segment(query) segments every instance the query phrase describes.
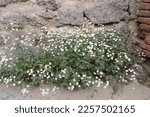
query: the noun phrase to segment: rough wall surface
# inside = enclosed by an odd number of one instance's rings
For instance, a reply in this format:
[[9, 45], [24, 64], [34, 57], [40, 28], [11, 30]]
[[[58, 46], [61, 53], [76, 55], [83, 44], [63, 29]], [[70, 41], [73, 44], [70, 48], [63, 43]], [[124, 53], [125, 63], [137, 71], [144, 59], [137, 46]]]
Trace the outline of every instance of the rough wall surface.
[[[31, 14], [36, 16], [39, 17], [43, 16], [43, 21], [45, 19], [44, 18], [49, 19], [53, 19], [55, 16], [55, 18], [58, 22], [59, 23], [63, 24], [80, 25], [83, 23], [83, 17], [85, 17], [92, 21], [93, 23], [98, 25], [110, 23], [116, 23], [124, 20], [135, 19], [137, 14], [138, 14], [138, 8], [139, 4], [137, 3], [141, 0], [0, 0], [0, 4], [2, 16], [0, 17], [5, 20], [6, 15], [9, 15], [14, 12], [17, 13], [12, 16], [11, 15], [9, 20], [10, 20], [18, 14], [23, 15], [22, 18], [25, 15], [27, 15]], [[5, 17], [3, 16], [5, 13]], [[36, 8], [36, 9], [33, 8], [37, 7]]]
[[150, 0], [144, 0], [141, 2], [139, 15], [138, 19], [139, 25], [139, 35], [138, 33], [139, 39], [137, 41], [137, 43], [136, 50], [141, 53], [142, 52], [148, 57], [150, 57]]
[[137, 17], [139, 13], [139, 7], [141, 0], [0, 0], [0, 44], [2, 45], [3, 42], [2, 37], [6, 37], [14, 34], [8, 30], [14, 28], [18, 27], [19, 31], [16, 35], [20, 35], [23, 33], [28, 33], [31, 31], [38, 31], [40, 27], [46, 26], [49, 27], [55, 28], [66, 27], [79, 26], [85, 23], [86, 19], [90, 20], [93, 23], [97, 26], [105, 25], [107, 27], [112, 27], [122, 31], [123, 36], [127, 37], [126, 38], [126, 39], [131, 38], [135, 38], [137, 27]]

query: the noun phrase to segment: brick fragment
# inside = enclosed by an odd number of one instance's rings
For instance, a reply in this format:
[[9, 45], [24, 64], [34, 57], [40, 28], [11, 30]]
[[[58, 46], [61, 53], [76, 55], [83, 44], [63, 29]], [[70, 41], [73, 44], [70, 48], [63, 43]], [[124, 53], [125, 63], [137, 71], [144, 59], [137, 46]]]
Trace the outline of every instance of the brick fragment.
[[150, 52], [150, 44], [149, 46], [146, 42], [145, 44], [145, 41], [140, 41], [139, 44], [140, 47], [144, 49], [142, 50], [146, 50]]
[[150, 24], [150, 18], [140, 17], [139, 16], [138, 21], [141, 22], [139, 23]]
[[141, 34], [139, 31], [138, 37], [143, 40], [148, 39], [146, 38], [150, 37], [150, 33], [145, 32], [141, 32]]
[[150, 3], [150, 0], [143, 0], [143, 2]]
[[[146, 43], [150, 45], [150, 36], [147, 36], [145, 40]], [[150, 50], [149, 49], [149, 51], [150, 51]]]
[[139, 12], [139, 16], [141, 16], [150, 17], [150, 11], [146, 10], [140, 10]]
[[140, 32], [141, 31], [145, 31], [150, 32], [150, 25], [146, 24], [140, 24], [139, 27]]
[[150, 10], [150, 4], [148, 3], [141, 3], [140, 8], [142, 10]]
[[143, 51], [145, 55], [145, 56], [150, 57], [150, 51], [144, 50]]
[[145, 37], [146, 36], [150, 37], [150, 33], [145, 33]]

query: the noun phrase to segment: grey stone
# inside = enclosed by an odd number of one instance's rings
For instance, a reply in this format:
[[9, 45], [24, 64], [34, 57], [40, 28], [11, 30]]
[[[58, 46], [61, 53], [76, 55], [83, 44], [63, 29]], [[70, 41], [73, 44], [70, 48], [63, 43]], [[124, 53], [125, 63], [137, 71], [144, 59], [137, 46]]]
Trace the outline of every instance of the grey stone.
[[[60, 25], [82, 25], [83, 23], [84, 16], [88, 19], [95, 24], [99, 25], [104, 24], [119, 23], [122, 21], [127, 23], [131, 19], [135, 19], [138, 14], [138, 10], [139, 2], [142, 0], [28, 0], [30, 1], [24, 0], [0, 0], [0, 5], [3, 4], [7, 5], [7, 3], [14, 3], [16, 4], [11, 4], [6, 7], [2, 8], [1, 6], [0, 11], [0, 20], [2, 24], [8, 24], [12, 22], [14, 22], [14, 24], [19, 25], [22, 27], [26, 25], [37, 26], [37, 27], [42, 26], [52, 26], [54, 21], [56, 25], [62, 26]], [[26, 1], [28, 2], [23, 2]]]
[[39, 14], [39, 16], [47, 19], [51, 19], [57, 16], [57, 12], [55, 11], [54, 11], [48, 10], [50, 11], [45, 11], [39, 12], [38, 16]]
[[130, 31], [131, 32], [129, 27], [128, 24], [124, 23], [125, 22], [121, 22], [115, 27], [119, 32], [120, 36], [123, 42], [126, 42], [128, 39], [130, 35]]
[[40, 6], [44, 7], [46, 9], [52, 10], [56, 10], [60, 7], [60, 3], [55, 0], [36, 0], [36, 3]]
[[139, 1], [132, 0], [129, 5], [129, 12], [131, 15], [130, 14], [130, 19], [136, 19], [139, 13], [139, 5], [140, 7]]
[[0, 0], [0, 7], [3, 7], [7, 5], [7, 4], [20, 2], [25, 2], [29, 0]]
[[[143, 67], [146, 73], [150, 76], [150, 59], [147, 58], [142, 64]], [[147, 79], [148, 79], [148, 78], [147, 77]], [[150, 78], [149, 77], [149, 79], [150, 79]]]
[[116, 9], [121, 9], [127, 11], [128, 10], [128, 6], [129, 4], [128, 0], [111, 0], [110, 3], [112, 6], [118, 8]]
[[130, 83], [126, 86], [124, 86], [120, 87], [119, 91], [114, 95], [113, 94], [113, 99], [115, 100], [119, 100], [117, 99], [122, 100], [149, 100], [150, 98], [150, 89], [147, 87], [142, 85], [135, 81]]
[[43, 19], [41, 18], [36, 15], [32, 14], [32, 15], [29, 14], [24, 16], [26, 23], [27, 21], [30, 25], [40, 27], [44, 26], [48, 23]]
[[4, 28], [3, 24], [2, 23], [1, 21], [0, 24], [0, 30], [1, 32]]
[[44, 18], [39, 17], [38, 14], [39, 12], [43, 12], [44, 10], [42, 8], [35, 4], [33, 5], [29, 5], [29, 2], [25, 2], [27, 3], [12, 4], [10, 5], [5, 8], [1, 9], [0, 16], [0, 20], [5, 27], [11, 28], [11, 25], [8, 25], [12, 23], [14, 24], [18, 27], [20, 28], [21, 26], [22, 28], [26, 25], [30, 25], [40, 27], [40, 26], [44, 26], [48, 23], [47, 22]]
[[142, 0], [134, 0], [135, 2], [140, 3], [141, 3]]
[[82, 25], [83, 21], [83, 11], [81, 7], [76, 4], [69, 4], [71, 5], [61, 7], [58, 12], [58, 16], [57, 19], [58, 17], [58, 21], [60, 24], [64, 24], [77, 25]]
[[105, 2], [94, 6], [93, 8], [85, 10], [85, 12], [84, 12], [86, 17], [91, 20], [94, 24], [98, 24], [98, 25], [110, 23], [120, 22], [121, 19], [125, 19], [125, 15], [123, 10], [118, 8], [113, 7], [111, 4]]
[[1, 14], [0, 21], [3, 22], [4, 25], [9, 27], [11, 23], [12, 25], [12, 23], [19, 26], [20, 27], [21, 25], [21, 28], [24, 23], [25, 22], [22, 16], [23, 15], [17, 14], [19, 13], [9, 12], [11, 13]]
[[[128, 23], [131, 33], [132, 34], [133, 34], [137, 32], [137, 28], [138, 28], [137, 22], [134, 21], [130, 21], [129, 24]], [[137, 37], [136, 36], [136, 38], [137, 38]]]
[[0, 31], [0, 46], [4, 46], [5, 44], [5, 39], [9, 37], [11, 37], [10, 33], [9, 33], [5, 31]]

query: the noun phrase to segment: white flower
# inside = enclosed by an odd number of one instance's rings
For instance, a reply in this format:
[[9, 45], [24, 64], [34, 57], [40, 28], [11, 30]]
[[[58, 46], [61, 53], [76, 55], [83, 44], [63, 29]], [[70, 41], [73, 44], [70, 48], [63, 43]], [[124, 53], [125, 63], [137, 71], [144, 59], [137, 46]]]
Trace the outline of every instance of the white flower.
[[101, 85], [101, 81], [98, 81], [98, 83], [96, 87], [100, 87]]
[[70, 90], [72, 90], [76, 87], [73, 86], [72, 85]]
[[41, 89], [42, 93], [41, 91], [42, 96], [44, 96], [49, 94], [49, 89]]
[[21, 91], [23, 95], [29, 93], [29, 89], [28, 91], [27, 88], [23, 88]]
[[15, 82], [14, 84], [13, 82], [12, 86], [16, 86]]
[[93, 33], [92, 32], [91, 37], [94, 37], [96, 35]]
[[73, 79], [74, 82], [76, 82], [76, 79]]
[[76, 85], [79, 85], [78, 81], [77, 83], [76, 81]]
[[56, 92], [55, 91], [57, 87], [55, 85], [52, 90], [52, 92]]

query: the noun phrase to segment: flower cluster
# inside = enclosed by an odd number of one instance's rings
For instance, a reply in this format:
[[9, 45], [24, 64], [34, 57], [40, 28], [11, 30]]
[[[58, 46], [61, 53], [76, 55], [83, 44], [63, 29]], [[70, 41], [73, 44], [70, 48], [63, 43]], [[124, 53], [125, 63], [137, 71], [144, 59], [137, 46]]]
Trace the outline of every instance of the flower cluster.
[[[87, 30], [77, 27], [73, 30], [66, 32], [62, 30], [56, 31], [43, 27], [40, 34], [34, 34], [30, 33], [26, 35], [22, 35], [14, 40], [10, 50], [11, 56], [2, 56], [0, 59], [0, 81], [14, 86], [27, 84], [31, 86], [36, 86], [42, 84], [49, 84], [53, 83], [61, 87], [64, 87], [70, 90], [73, 90], [82, 87], [82, 88], [87, 87], [94, 85], [100, 86], [104, 82], [106, 83], [106, 87], [111, 84], [114, 88], [120, 81], [127, 82], [124, 76], [131, 75], [132, 81], [135, 77], [136, 72], [130, 68], [133, 64], [133, 60], [132, 56], [128, 53], [124, 43], [122, 42], [122, 38], [117, 30], [111, 29], [106, 29], [103, 27], [95, 28], [91, 27]], [[21, 91], [25, 94], [26, 89]], [[44, 90], [43, 96], [47, 94]]]

